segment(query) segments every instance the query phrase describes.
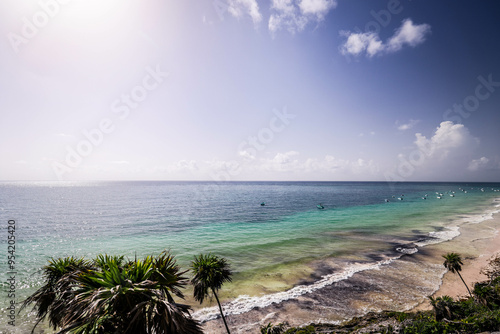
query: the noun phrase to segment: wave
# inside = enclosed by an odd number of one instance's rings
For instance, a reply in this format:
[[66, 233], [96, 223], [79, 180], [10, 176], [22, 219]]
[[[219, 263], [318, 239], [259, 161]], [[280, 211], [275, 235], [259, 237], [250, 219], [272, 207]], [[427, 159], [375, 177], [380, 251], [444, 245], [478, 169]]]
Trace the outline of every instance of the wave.
[[[261, 308], [266, 307], [272, 304], [278, 304], [284, 301], [296, 298], [300, 296], [320, 289], [332, 284], [349, 278], [356, 273], [367, 270], [379, 269], [381, 266], [389, 264], [404, 255], [401, 255], [374, 263], [357, 263], [349, 266], [340, 273], [335, 273], [323, 276], [321, 279], [309, 285], [300, 285], [286, 291], [257, 297], [253, 297], [245, 295], [240, 296], [234, 300], [224, 304], [224, 314], [229, 315], [242, 314], [250, 311], [255, 308]], [[220, 316], [219, 311], [217, 307], [209, 307], [197, 311], [193, 313], [193, 317], [198, 320], [204, 322], [216, 319]]]
[[428, 234], [429, 237], [418, 241], [413, 244], [419, 247], [423, 247], [428, 245], [435, 244], [451, 240], [459, 236], [460, 235], [459, 226], [449, 226], [444, 228], [446, 230], [438, 231], [433, 231]]

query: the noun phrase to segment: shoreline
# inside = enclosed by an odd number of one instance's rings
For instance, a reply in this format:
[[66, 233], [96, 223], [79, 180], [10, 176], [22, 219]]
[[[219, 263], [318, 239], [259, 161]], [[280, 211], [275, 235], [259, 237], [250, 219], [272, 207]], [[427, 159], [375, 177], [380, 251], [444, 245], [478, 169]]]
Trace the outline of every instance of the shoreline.
[[[494, 234], [489, 237], [478, 238], [470, 240], [461, 240], [471, 238], [466, 233], [442, 245], [436, 245], [434, 252], [444, 251], [440, 255], [450, 252], [459, 253], [462, 257], [463, 262], [462, 269], [460, 273], [472, 292], [475, 283], [486, 280], [487, 276], [481, 273], [481, 270], [486, 267], [493, 255], [500, 253], [500, 213], [494, 213], [492, 219], [486, 220], [479, 225], [495, 230]], [[432, 297], [449, 296], [455, 299], [468, 296], [467, 290], [457, 273], [446, 272], [442, 278], [442, 282], [437, 291], [432, 294]], [[432, 307], [428, 301], [425, 301], [408, 311], [432, 310]], [[469, 242], [466, 252], [462, 252], [460, 247], [453, 247], [462, 245], [467, 242]], [[461, 229], [471, 228], [468, 223], [461, 226]], [[441, 256], [441, 262], [444, 262]]]
[[[360, 313], [354, 316], [362, 316], [370, 311], [383, 312], [372, 304], [384, 299], [386, 309], [403, 310], [410, 312], [428, 310], [432, 309], [427, 296], [439, 296], [448, 295], [455, 298], [468, 295], [467, 290], [457, 274], [445, 271], [442, 255], [453, 251], [461, 255], [463, 262], [461, 274], [471, 290], [475, 282], [483, 281], [487, 277], [480, 274], [480, 270], [486, 266], [492, 255], [500, 251], [500, 219], [499, 206], [500, 198], [495, 198], [493, 203], [497, 205], [485, 212], [483, 220], [477, 221], [476, 216], [467, 216], [455, 224], [460, 230], [460, 235], [450, 240], [440, 243], [426, 245], [413, 255], [406, 256], [384, 267], [384, 271], [373, 270], [357, 273], [347, 280], [334, 283], [318, 292], [306, 295], [262, 308], [257, 308], [243, 314], [228, 317], [235, 333], [251, 333], [270, 322], [274, 324], [296, 318], [290, 325], [297, 326], [315, 323], [340, 323], [346, 320], [334, 319], [334, 312], [348, 303], [352, 307], [356, 307]], [[404, 276], [408, 281], [407, 286], [398, 286], [399, 291], [390, 290], [391, 276], [395, 279], [403, 273], [416, 268], [415, 265], [421, 267], [420, 277]], [[204, 323], [205, 330], [212, 333], [219, 332], [219, 319]], [[413, 305], [404, 306], [400, 300], [413, 300]], [[404, 294], [405, 298], [397, 298], [398, 294]], [[431, 273], [427, 280], [425, 272]]]

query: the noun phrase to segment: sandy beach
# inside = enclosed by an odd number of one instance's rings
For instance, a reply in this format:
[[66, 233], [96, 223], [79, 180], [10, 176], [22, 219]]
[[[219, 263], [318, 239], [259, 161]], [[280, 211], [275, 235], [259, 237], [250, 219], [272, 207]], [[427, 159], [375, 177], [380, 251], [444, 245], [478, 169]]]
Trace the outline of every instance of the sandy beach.
[[[379, 311], [383, 309], [416, 311], [431, 309], [427, 296], [439, 296], [446, 295], [454, 297], [467, 296], [467, 290], [457, 274], [445, 271], [442, 256], [450, 251], [462, 255], [463, 263], [461, 274], [471, 290], [475, 282], [487, 279], [480, 272], [488, 263], [493, 254], [500, 251], [500, 214], [497, 213], [480, 222], [466, 217], [455, 225], [460, 226], [460, 235], [449, 241], [424, 247], [416, 254], [404, 257], [380, 270], [373, 270], [357, 273], [348, 280], [336, 283], [322, 289], [316, 293], [301, 296], [294, 300], [289, 300], [279, 304], [275, 304], [238, 315], [229, 316], [229, 323], [235, 333], [254, 333], [261, 326], [270, 322], [275, 323], [286, 321], [294, 326], [314, 322], [337, 322], [339, 314], [334, 314], [348, 303], [353, 308], [357, 309], [354, 313], [358, 316], [370, 311]], [[205, 332], [214, 333], [223, 332], [221, 320], [213, 320], [204, 324]], [[406, 288], [399, 283], [397, 287], [391, 287], [391, 281], [400, 280], [403, 274], [408, 282]], [[407, 273], [420, 266], [422, 271], [415, 276]], [[429, 279], [423, 279], [425, 272], [429, 272]], [[413, 307], [408, 307], [408, 300], [413, 300]], [[435, 281], [436, 273], [441, 273]]]
[[[455, 239], [448, 242], [430, 247], [435, 255], [442, 254], [449, 252], [455, 252], [462, 255], [463, 263], [461, 274], [464, 280], [472, 291], [474, 283], [488, 279], [485, 275], [480, 271], [487, 266], [491, 257], [495, 254], [500, 252], [500, 214], [495, 214], [492, 218], [479, 224], [465, 224], [461, 226], [461, 235]], [[456, 298], [468, 295], [466, 288], [457, 274], [447, 272], [443, 277], [441, 287], [432, 295], [435, 297], [447, 295]], [[417, 306], [414, 310], [420, 310], [431, 309], [430, 305], [427, 301]], [[437, 260], [444, 261], [438, 255]], [[492, 234], [492, 230], [496, 231]]]

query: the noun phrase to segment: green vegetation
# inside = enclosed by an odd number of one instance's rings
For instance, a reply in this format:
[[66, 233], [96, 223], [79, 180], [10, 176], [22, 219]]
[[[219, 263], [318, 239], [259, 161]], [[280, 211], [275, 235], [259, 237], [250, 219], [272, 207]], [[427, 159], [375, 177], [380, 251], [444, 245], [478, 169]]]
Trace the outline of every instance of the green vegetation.
[[[176, 302], [174, 298], [185, 299], [181, 291], [190, 281], [194, 288], [194, 298], [201, 303], [208, 297], [215, 296], [227, 331], [229, 331], [217, 293], [225, 282], [230, 282], [232, 273], [228, 263], [225, 259], [211, 254], [195, 256], [191, 264], [192, 276], [191, 281], [186, 275], [188, 271], [182, 271], [171, 254], [165, 250], [158, 257], [148, 256], [141, 260], [130, 261], [118, 256], [100, 255], [91, 260], [71, 257], [50, 260], [48, 265], [43, 268], [45, 284], [23, 302], [22, 309], [33, 304], [39, 322], [47, 318], [49, 324], [60, 333], [91, 334], [172, 334], [176, 333], [193, 334], [202, 333], [201, 325], [190, 316], [190, 306]], [[476, 283], [468, 298], [456, 300], [448, 296], [428, 297], [434, 311], [416, 312], [392, 312], [370, 313], [362, 317], [352, 319], [342, 325], [314, 324], [298, 328], [288, 328], [288, 323], [268, 324], [260, 328], [260, 334], [366, 333], [398, 333], [411, 334], [442, 333], [475, 333], [500, 330], [500, 254], [490, 261], [490, 267], [483, 271], [489, 280]], [[460, 274], [462, 262], [460, 255], [451, 253], [444, 255], [444, 266], [454, 273]]]
[[[477, 333], [500, 330], [500, 254], [491, 260], [488, 268], [482, 272], [488, 276], [487, 281], [475, 283], [472, 293], [469, 289], [470, 298], [456, 300], [448, 296], [428, 297], [434, 311], [414, 312], [392, 312], [370, 313], [362, 317], [354, 318], [341, 325], [332, 325], [320, 324], [299, 328], [288, 328], [283, 324], [274, 325], [270, 324], [261, 328], [261, 334], [295, 334], [302, 333], [306, 334], [325, 333], [397, 333], [410, 334], [445, 333]], [[460, 274], [462, 262], [460, 255], [452, 252], [443, 256], [445, 259], [444, 266], [454, 273]], [[460, 277], [466, 286], [465, 281]]]
[[466, 287], [469, 294], [472, 297], [471, 291], [463, 279], [460, 273], [463, 263], [460, 255], [452, 252], [442, 256], [445, 258], [445, 262], [443, 264], [447, 269], [453, 273], [457, 273], [462, 281]]
[[71, 257], [60, 259], [52, 259], [43, 269], [45, 284], [26, 300], [22, 306], [24, 308], [33, 303], [39, 322], [47, 317], [50, 325], [61, 333], [94, 334], [116, 333], [131, 334], [161, 333], [170, 334], [176, 333], [197, 334], [202, 333], [200, 324], [190, 316], [190, 306], [175, 302], [174, 296], [181, 299], [185, 298], [180, 290], [190, 283], [185, 271], [181, 271], [173, 256], [166, 251], [156, 257], [148, 256], [141, 260], [127, 261], [123, 257], [100, 255], [91, 261]]
[[201, 304], [206, 297], [209, 297], [211, 291], [218, 304], [221, 315], [228, 334], [230, 333], [219, 299], [216, 292], [222, 287], [223, 283], [231, 281], [232, 272], [226, 259], [210, 254], [206, 255], [200, 254], [199, 256], [195, 256], [195, 258], [191, 265], [194, 276], [191, 281], [194, 287], [194, 298]]

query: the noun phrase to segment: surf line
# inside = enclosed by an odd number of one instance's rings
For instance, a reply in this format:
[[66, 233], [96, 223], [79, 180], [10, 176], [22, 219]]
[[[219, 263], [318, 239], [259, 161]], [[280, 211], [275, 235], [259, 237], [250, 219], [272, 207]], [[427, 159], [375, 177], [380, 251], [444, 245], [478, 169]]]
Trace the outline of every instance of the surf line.
[[[263, 308], [274, 304], [278, 304], [284, 301], [297, 298], [302, 295], [313, 292], [332, 284], [349, 278], [356, 273], [368, 270], [373, 270], [389, 264], [406, 254], [401, 255], [369, 264], [355, 264], [348, 267], [341, 273], [337, 273], [326, 275], [318, 281], [310, 285], [300, 285], [286, 291], [258, 297], [251, 297], [247, 295], [240, 296], [234, 300], [225, 304], [224, 307], [226, 315], [235, 315], [248, 312], [257, 307]], [[218, 318], [220, 310], [216, 307], [209, 307], [197, 311], [193, 313], [193, 317], [199, 321], [206, 322]]]

